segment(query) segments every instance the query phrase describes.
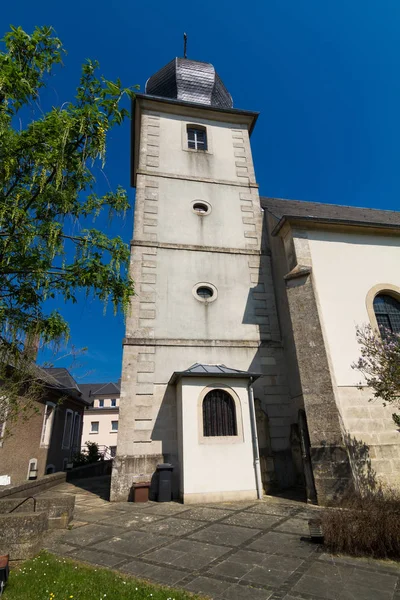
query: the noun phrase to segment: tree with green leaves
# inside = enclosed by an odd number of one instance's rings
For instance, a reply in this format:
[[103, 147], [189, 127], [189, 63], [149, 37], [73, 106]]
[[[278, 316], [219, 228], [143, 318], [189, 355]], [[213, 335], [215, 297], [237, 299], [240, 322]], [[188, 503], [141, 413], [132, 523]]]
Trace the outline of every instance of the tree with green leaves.
[[[76, 233], [73, 223], [97, 217], [105, 209], [111, 217], [124, 215], [129, 207], [127, 193], [120, 187], [101, 196], [95, 193], [95, 170], [98, 165], [104, 166], [107, 135], [111, 128], [122, 123], [128, 116], [127, 110], [121, 107], [121, 99], [133, 97], [133, 89], [122, 87], [120, 80], [110, 81], [97, 75], [98, 64], [89, 60], [84, 64], [74, 100], [52, 108], [34, 120], [27, 118], [29, 108], [37, 103], [55, 66], [61, 63], [65, 50], [51, 27], [38, 27], [30, 34], [13, 26], [4, 39], [0, 59], [0, 369], [12, 368], [29, 378], [32, 374], [27, 366], [31, 358], [24, 348], [29, 347], [29, 341], [40, 337], [45, 345], [68, 338], [69, 326], [58, 311], [46, 312], [46, 299], [76, 302], [78, 293], [84, 291], [87, 295], [113, 305], [114, 310], [126, 311], [135, 288], [128, 272], [129, 248], [120, 237], [110, 237], [98, 229], [86, 228]], [[21, 401], [3, 389], [0, 404], [0, 423], [6, 410], [9, 418], [21, 412]], [[4, 370], [0, 375], [4, 385], [6, 374]]]

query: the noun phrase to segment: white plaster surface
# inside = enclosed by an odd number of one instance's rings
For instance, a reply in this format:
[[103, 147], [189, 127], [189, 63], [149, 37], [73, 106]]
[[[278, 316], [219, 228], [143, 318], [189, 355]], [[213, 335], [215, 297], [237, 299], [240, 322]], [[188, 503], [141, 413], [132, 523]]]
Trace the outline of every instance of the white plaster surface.
[[[249, 492], [250, 496], [256, 492], [256, 484], [253, 458], [247, 380], [225, 378], [221, 379], [215, 378], [203, 379], [205, 378], [182, 378], [181, 391], [178, 395], [178, 410], [181, 414], [180, 418], [181, 428], [178, 434], [179, 442], [184, 461], [181, 465], [181, 489], [184, 499], [192, 494], [200, 494], [199, 501], [206, 495], [238, 491], [244, 491]], [[237, 413], [238, 424], [242, 423], [242, 434], [236, 441], [226, 441], [221, 438], [216, 438], [214, 444], [212, 438], [207, 438], [207, 443], [202, 442], [202, 413], [199, 398], [204, 390], [222, 386], [227, 392], [232, 391], [239, 397], [240, 409]], [[238, 434], [241, 429], [238, 425]]]
[[[244, 235], [245, 226], [242, 219], [247, 216], [241, 209], [241, 200], [239, 194], [244, 190], [240, 187], [211, 184], [203, 182], [160, 178], [159, 187], [157, 238], [160, 242], [231, 248], [246, 248], [247, 239]], [[209, 215], [199, 216], [192, 211], [192, 203], [196, 200], [204, 200], [211, 204], [212, 210]]]
[[[232, 142], [232, 128], [237, 128], [235, 124], [223, 123], [206, 119], [199, 119], [190, 122], [187, 118], [161, 113], [160, 118], [160, 143], [159, 166], [160, 171], [178, 175], [182, 177], [187, 176], [202, 178], [210, 178], [219, 180], [234, 181], [240, 180], [236, 174], [234, 150]], [[185, 126], [192, 123], [206, 126], [209, 143], [209, 152], [195, 152], [187, 150]], [[244, 134], [248, 136], [247, 130], [243, 128]]]
[[309, 231], [308, 236], [312, 259], [313, 279], [319, 303], [319, 311], [330, 355], [334, 375], [337, 386], [355, 386], [361, 381], [360, 373], [352, 369], [351, 365], [360, 355], [359, 345], [356, 340], [356, 326], [369, 323], [366, 305], [366, 298], [370, 289], [380, 283], [389, 283], [400, 287], [400, 239], [393, 236], [372, 235], [323, 231]]
[[[248, 256], [217, 253], [207, 253], [178, 250], [159, 249], [157, 253], [157, 266], [155, 270], [157, 277], [157, 309], [155, 318], [152, 323], [155, 337], [175, 339], [237, 339], [258, 340], [260, 336], [257, 325], [266, 321], [265, 316], [256, 316], [254, 302], [250, 293], [250, 288], [257, 284], [250, 282], [249, 261]], [[216, 302], [206, 303], [196, 300], [192, 293], [193, 286], [200, 282], [209, 282], [218, 289], [218, 298]], [[140, 302], [140, 291], [137, 298]]]

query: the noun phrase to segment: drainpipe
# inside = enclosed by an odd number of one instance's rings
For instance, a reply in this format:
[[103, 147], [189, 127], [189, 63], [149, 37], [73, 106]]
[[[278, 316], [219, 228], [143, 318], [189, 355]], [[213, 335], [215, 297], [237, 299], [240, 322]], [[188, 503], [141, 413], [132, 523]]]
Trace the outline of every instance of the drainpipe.
[[253, 379], [254, 378], [250, 377], [248, 388], [250, 415], [252, 435], [254, 465], [256, 480], [257, 495], [258, 499], [261, 499], [263, 494], [262, 482], [260, 465], [259, 452], [258, 439], [256, 421], [255, 407], [254, 400]]

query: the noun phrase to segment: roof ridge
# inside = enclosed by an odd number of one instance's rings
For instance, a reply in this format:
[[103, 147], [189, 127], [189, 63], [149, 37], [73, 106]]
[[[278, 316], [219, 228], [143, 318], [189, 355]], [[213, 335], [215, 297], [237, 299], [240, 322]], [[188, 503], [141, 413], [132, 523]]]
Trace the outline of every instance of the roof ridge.
[[376, 208], [372, 208], [364, 206], [360, 206], [344, 204], [338, 204], [326, 202], [321, 202], [313, 200], [294, 199], [286, 198], [279, 198], [267, 196], [260, 196], [260, 200], [274, 200], [280, 202], [295, 202], [303, 204], [316, 204], [320, 206], [336, 207], [343, 208], [355, 209], [382, 212], [394, 213], [398, 214], [400, 212], [392, 209]]

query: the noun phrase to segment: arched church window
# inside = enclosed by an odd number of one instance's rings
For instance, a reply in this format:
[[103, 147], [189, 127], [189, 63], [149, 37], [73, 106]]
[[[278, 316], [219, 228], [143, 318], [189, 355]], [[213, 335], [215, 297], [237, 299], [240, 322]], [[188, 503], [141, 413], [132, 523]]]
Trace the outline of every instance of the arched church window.
[[203, 400], [203, 434], [205, 437], [220, 436], [237, 436], [237, 426], [235, 402], [229, 393], [221, 389], [216, 389], [207, 393]]
[[395, 333], [400, 333], [400, 302], [393, 297], [387, 294], [378, 294], [373, 301], [373, 306], [379, 329], [382, 336], [385, 336], [386, 332], [389, 331]]
[[195, 125], [187, 125], [187, 134], [188, 148], [190, 149], [203, 151], [207, 151], [207, 137], [206, 128], [201, 126]]

